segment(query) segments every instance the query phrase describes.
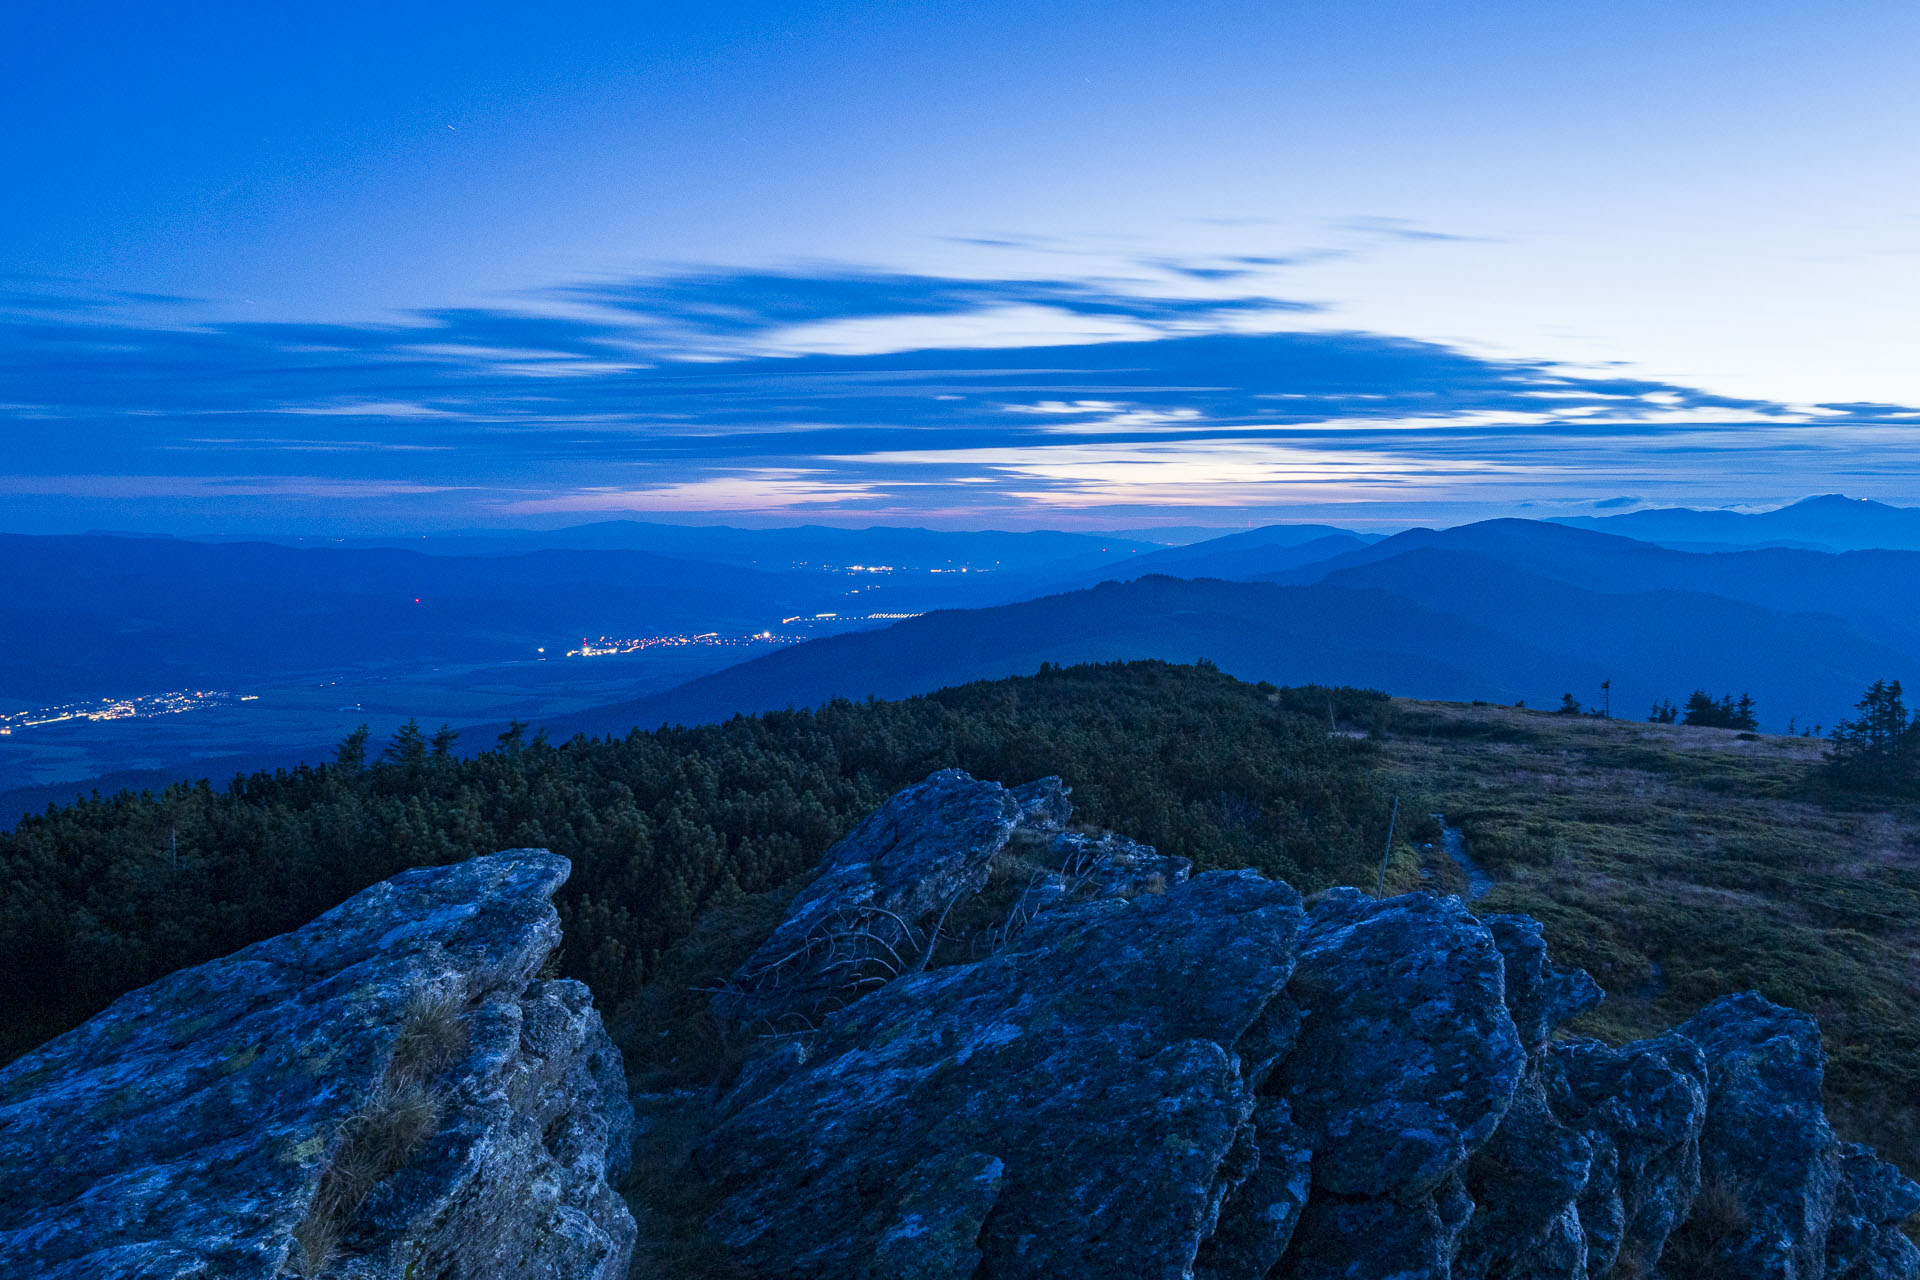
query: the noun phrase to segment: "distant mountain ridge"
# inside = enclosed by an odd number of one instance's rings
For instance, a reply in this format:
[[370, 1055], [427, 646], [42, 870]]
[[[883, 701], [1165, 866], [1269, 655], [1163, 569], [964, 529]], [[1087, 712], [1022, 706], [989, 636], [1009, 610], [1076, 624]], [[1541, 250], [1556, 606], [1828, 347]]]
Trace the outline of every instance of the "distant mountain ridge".
[[393, 547], [436, 555], [493, 556], [540, 550], [633, 551], [780, 572], [801, 564], [884, 563], [916, 568], [971, 563], [982, 566], [996, 564], [1010, 570], [1084, 563], [1158, 551], [1162, 544], [1141, 537], [1065, 531], [955, 531], [889, 526], [854, 528], [814, 525], [758, 529], [721, 525], [685, 525], [629, 520], [609, 520], [550, 530], [466, 530], [440, 534], [370, 538], [264, 538], [243, 540], [315, 547], [366, 548]]
[[1604, 516], [1551, 517], [1549, 522], [1605, 532], [1680, 547], [1791, 546], [1817, 550], [1920, 550], [1920, 509], [1830, 494], [1811, 497], [1775, 510], [1760, 512], [1674, 508], [1655, 509]]
[[[1477, 555], [1534, 575], [1605, 595], [1665, 591], [1699, 594], [1794, 614], [1823, 614], [1839, 618], [1870, 641], [1920, 653], [1920, 619], [1909, 604], [1920, 591], [1920, 553], [1880, 550], [1833, 553], [1767, 547], [1710, 553], [1684, 552], [1612, 534], [1531, 521], [1499, 519], [1442, 530], [1416, 529], [1350, 552], [1295, 569], [1260, 575], [1256, 580], [1298, 585], [1330, 580], [1348, 570], [1389, 561], [1418, 549], [1436, 549]], [[1422, 592], [1444, 589], [1445, 579], [1417, 583]]]
[[[1770, 727], [1833, 721], [1872, 679], [1920, 665], [1920, 647], [1891, 644], [1834, 615], [1776, 608], [1663, 582], [1635, 591], [1594, 591], [1512, 560], [1453, 546], [1441, 535], [1412, 539], [1398, 555], [1386, 551], [1392, 540], [1299, 572], [1306, 582], [1235, 582], [1150, 576], [996, 608], [939, 612], [878, 630], [814, 641], [723, 670], [663, 694], [555, 720], [555, 732], [611, 733], [668, 722], [695, 723], [763, 710], [818, 705], [833, 698], [901, 697], [971, 680], [1029, 673], [1040, 665], [1134, 658], [1210, 659], [1235, 677], [1285, 684], [1350, 684], [1386, 688], [1408, 697], [1553, 703], [1564, 690], [1597, 704], [1602, 681], [1611, 681], [1614, 714], [1638, 717], [1653, 700], [1705, 687], [1753, 692]], [[1567, 529], [1539, 536], [1669, 554], [1642, 544]], [[1902, 580], [1920, 581], [1920, 556], [1907, 554]]]
[[816, 705], [835, 697], [900, 697], [970, 680], [1031, 672], [1042, 662], [1068, 663], [1126, 658], [1212, 659], [1233, 675], [1283, 684], [1350, 683], [1440, 699], [1553, 702], [1565, 691], [1587, 704], [1602, 702], [1599, 685], [1610, 681], [1614, 714], [1637, 717], [1649, 703], [1700, 687], [1753, 693], [1769, 728], [1834, 724], [1871, 680], [1920, 670], [1920, 621], [1909, 603], [1920, 596], [1920, 553], [1890, 549], [1833, 553], [1767, 546], [1707, 554], [1681, 551], [1607, 532], [1538, 521], [1499, 519], [1442, 530], [1417, 529], [1381, 539], [1317, 529], [1256, 530], [1130, 560], [1122, 570], [1164, 568], [1183, 577], [1125, 572], [1099, 585], [996, 608], [938, 612], [882, 630], [815, 641], [697, 679], [675, 690], [556, 721], [556, 729], [612, 732], [669, 721], [693, 723], [743, 712]]
[[1326, 561], [1382, 541], [1382, 535], [1361, 534], [1323, 525], [1276, 525], [1132, 557], [1124, 562], [1096, 567], [1058, 585], [1064, 587], [1093, 585], [1118, 573], [1127, 578], [1158, 574], [1188, 578], [1215, 578], [1246, 580]]

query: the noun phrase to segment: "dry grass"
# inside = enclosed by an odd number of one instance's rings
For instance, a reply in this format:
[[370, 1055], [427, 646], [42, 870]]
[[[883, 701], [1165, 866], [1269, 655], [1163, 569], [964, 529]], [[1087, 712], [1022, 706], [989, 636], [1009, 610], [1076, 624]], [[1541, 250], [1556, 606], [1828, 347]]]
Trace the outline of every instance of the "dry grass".
[[389, 1078], [427, 1079], [450, 1066], [465, 1053], [468, 1042], [467, 1025], [464, 1016], [464, 1003], [459, 994], [450, 990], [424, 987], [411, 992], [403, 1009], [401, 1024], [393, 1046]]
[[348, 1229], [375, 1188], [408, 1165], [424, 1144], [441, 1128], [445, 1115], [445, 1093], [429, 1081], [459, 1059], [467, 1047], [467, 1030], [460, 998], [447, 992], [415, 991], [403, 1008], [401, 1025], [385, 1072], [366, 1102], [343, 1121], [329, 1162], [303, 1220], [295, 1227], [288, 1267], [292, 1274], [311, 1280], [324, 1275], [342, 1254]]
[[[1870, 1143], [1910, 1169], [1920, 1168], [1920, 1023], [1912, 1015], [1920, 984], [1920, 806], [1830, 794], [1824, 781], [1818, 740], [1557, 716], [1507, 708], [1399, 701], [1385, 765], [1417, 813], [1440, 812], [1464, 831], [1470, 852], [1497, 880], [1475, 911], [1523, 911], [1544, 921], [1555, 960], [1588, 968], [1608, 992], [1607, 1002], [1574, 1029], [1615, 1041], [1656, 1034], [1721, 994], [1750, 989], [1819, 1017], [1829, 1053], [1829, 1109], [1845, 1137]], [[1430, 886], [1449, 892], [1460, 887], [1434, 832], [1420, 832], [1437, 847], [1423, 859]]]
[[409, 1080], [397, 1082], [383, 1081], [369, 1101], [343, 1122], [340, 1139], [318, 1189], [309, 1214], [309, 1222], [340, 1225], [351, 1221], [374, 1188], [407, 1165], [423, 1143], [437, 1131], [445, 1114], [442, 1094], [419, 1082]]
[[1710, 1176], [1703, 1181], [1687, 1219], [1669, 1240], [1660, 1257], [1662, 1272], [1674, 1280], [1715, 1280], [1723, 1269], [1720, 1264], [1728, 1247], [1738, 1242], [1747, 1233], [1748, 1215], [1735, 1187], [1723, 1178]]
[[294, 1246], [288, 1261], [290, 1272], [303, 1280], [318, 1280], [338, 1257], [341, 1233], [339, 1223], [332, 1218], [310, 1214], [293, 1230]]
[[385, 1084], [372, 1101], [349, 1122], [349, 1142], [366, 1153], [383, 1178], [405, 1166], [427, 1138], [438, 1130], [446, 1110], [441, 1092], [414, 1081]]

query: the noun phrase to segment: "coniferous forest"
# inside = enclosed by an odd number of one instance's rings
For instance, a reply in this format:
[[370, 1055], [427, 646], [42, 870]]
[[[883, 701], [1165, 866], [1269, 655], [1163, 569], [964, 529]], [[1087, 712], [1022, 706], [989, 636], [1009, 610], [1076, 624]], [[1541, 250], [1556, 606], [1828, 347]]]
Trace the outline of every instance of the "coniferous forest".
[[331, 764], [88, 800], [25, 819], [0, 841], [0, 1059], [9, 1059], [96, 1013], [118, 996], [171, 972], [293, 928], [395, 871], [511, 847], [546, 846], [572, 859], [573, 875], [560, 899], [566, 942], [563, 970], [586, 981], [607, 1009], [633, 994], [705, 907], [793, 882], [840, 836], [893, 791], [943, 767], [1014, 783], [1058, 773], [1072, 784], [1078, 819], [1123, 831], [1205, 867], [1253, 867], [1306, 888], [1369, 880], [1387, 832], [1391, 803], [1372, 742], [1329, 732], [1329, 720], [1365, 726], [1388, 714], [1382, 693], [1242, 684], [1209, 667], [1133, 663], [1060, 669], [893, 702], [854, 703], [561, 744], [513, 739], [469, 758], [408, 729], [387, 748], [350, 740]]

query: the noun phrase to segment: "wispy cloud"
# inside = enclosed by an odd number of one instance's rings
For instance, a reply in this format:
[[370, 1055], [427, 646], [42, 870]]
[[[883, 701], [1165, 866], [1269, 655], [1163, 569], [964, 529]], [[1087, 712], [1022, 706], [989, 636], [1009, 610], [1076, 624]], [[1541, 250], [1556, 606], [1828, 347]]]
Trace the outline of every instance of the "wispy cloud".
[[[1486, 358], [1436, 344], [1335, 329], [1310, 305], [1253, 288], [1231, 268], [1160, 262], [1135, 279], [960, 278], [825, 267], [776, 271], [698, 271], [569, 285], [510, 306], [423, 311], [373, 325], [211, 321], [175, 299], [0, 302], [0, 429], [8, 440], [0, 491], [48, 513], [84, 509], [117, 516], [139, 497], [189, 496], [246, 517], [274, 498], [369, 503], [402, 497], [449, 522], [588, 512], [772, 512], [1047, 523], [1078, 512], [1253, 508], [1382, 498], [1514, 503], [1547, 494], [1589, 502], [1624, 490], [1652, 496], [1769, 472], [1789, 494], [1842, 475], [1911, 476], [1920, 471], [1920, 419], [1905, 405], [1796, 406], [1732, 399], [1610, 372]], [[1372, 219], [1365, 235], [1440, 235]]]
[[1417, 242], [1450, 242], [1483, 243], [1487, 241], [1486, 237], [1443, 232], [1424, 227], [1406, 218], [1379, 216], [1367, 216], [1341, 220], [1335, 224], [1340, 230], [1371, 238]]
[[693, 512], [749, 512], [833, 506], [874, 496], [878, 486], [833, 482], [818, 470], [793, 468], [745, 468], [725, 474], [660, 486], [625, 489], [591, 486], [573, 492], [545, 497], [516, 499], [499, 504], [499, 510], [507, 514]]

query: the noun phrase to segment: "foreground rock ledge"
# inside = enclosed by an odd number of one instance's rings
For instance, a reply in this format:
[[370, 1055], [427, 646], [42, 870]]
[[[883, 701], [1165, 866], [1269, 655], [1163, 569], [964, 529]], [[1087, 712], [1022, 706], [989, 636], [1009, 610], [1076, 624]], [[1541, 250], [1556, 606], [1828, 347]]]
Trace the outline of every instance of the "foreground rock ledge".
[[1199, 875], [1128, 840], [1072, 832], [1064, 787], [1054, 778], [1013, 791], [949, 770], [903, 792], [829, 854], [813, 884], [713, 1008], [763, 1047], [717, 1103], [718, 1120], [686, 1171], [709, 1187], [709, 1233], [729, 1275], [798, 1280], [1189, 1280], [1694, 1280], [1913, 1280], [1920, 1255], [1896, 1225], [1920, 1208], [1920, 1188], [1866, 1150], [1838, 1143], [1822, 1111], [1820, 1035], [1813, 1019], [1750, 994], [1721, 999], [1669, 1035], [1617, 1048], [1554, 1033], [1603, 994], [1584, 972], [1556, 970], [1533, 919], [1471, 913], [1456, 899], [1419, 894], [1379, 901], [1343, 888], [1304, 905], [1294, 890], [1247, 872]]
[[608, 1179], [621, 1176], [631, 1147], [632, 1115], [620, 1062], [583, 985], [536, 978], [561, 936], [551, 896], [569, 873], [567, 860], [542, 850], [513, 850], [452, 866], [412, 870], [364, 892], [303, 928], [147, 986], [0, 1073], [0, 1275], [60, 1280], [102, 1277], [270, 1277], [279, 1275], [616, 1280], [626, 1275], [635, 1226]]

